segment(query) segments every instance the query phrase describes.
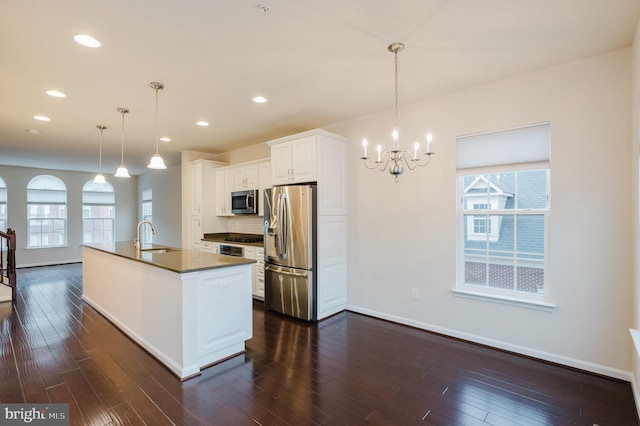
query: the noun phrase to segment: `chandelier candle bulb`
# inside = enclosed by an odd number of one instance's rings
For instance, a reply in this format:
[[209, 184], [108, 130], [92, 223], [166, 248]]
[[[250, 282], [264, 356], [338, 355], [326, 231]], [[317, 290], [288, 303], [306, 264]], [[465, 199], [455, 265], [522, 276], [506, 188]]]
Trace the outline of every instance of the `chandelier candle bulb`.
[[414, 161], [417, 160], [418, 156], [419, 144], [418, 142], [415, 142], [414, 147]]
[[377, 163], [380, 163], [381, 161], [381, 153], [382, 149], [381, 145], [377, 145], [376, 149], [377, 151]]
[[397, 151], [398, 149], [398, 133], [397, 129], [394, 128], [393, 133], [392, 131], [393, 145], [392, 147], [394, 151]]
[[367, 147], [368, 143], [365, 137], [362, 142], [363, 150], [364, 151], [363, 158], [368, 158], [367, 155]]
[[432, 136], [431, 133], [428, 133], [426, 137], [427, 141], [427, 153], [431, 153], [432, 152], [431, 149]]

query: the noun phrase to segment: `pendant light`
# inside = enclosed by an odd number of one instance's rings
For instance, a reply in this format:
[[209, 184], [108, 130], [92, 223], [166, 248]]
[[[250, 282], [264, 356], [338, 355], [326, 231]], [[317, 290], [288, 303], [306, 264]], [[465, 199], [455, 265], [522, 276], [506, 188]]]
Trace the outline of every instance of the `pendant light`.
[[121, 163], [114, 176], [117, 177], [129, 178], [130, 176], [128, 171], [124, 164], [124, 115], [130, 112], [127, 108], [117, 108], [117, 111], [122, 114], [121, 143]]
[[105, 184], [106, 182], [105, 178], [102, 173], [101, 170], [102, 147], [102, 133], [107, 127], [103, 125], [96, 125], [96, 127], [100, 130], [99, 147], [99, 172], [95, 177], [93, 182], [97, 184]]
[[156, 95], [156, 110], [155, 114], [156, 138], [156, 153], [151, 159], [147, 167], [153, 169], [167, 169], [163, 159], [159, 154], [159, 145], [158, 122], [158, 91], [164, 89], [164, 84], [157, 82], [151, 82], [150, 85], [155, 91]]

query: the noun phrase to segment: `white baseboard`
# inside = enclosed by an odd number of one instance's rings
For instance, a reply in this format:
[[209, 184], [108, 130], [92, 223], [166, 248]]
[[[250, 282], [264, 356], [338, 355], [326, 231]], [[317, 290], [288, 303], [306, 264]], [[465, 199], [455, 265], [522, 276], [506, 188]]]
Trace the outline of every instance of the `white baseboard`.
[[16, 265], [16, 269], [34, 267], [46, 266], [50, 266], [66, 264], [81, 263], [83, 259], [79, 258], [81, 259], [73, 260], [58, 261], [52, 262], [42, 262]]
[[[633, 376], [632, 372], [617, 369], [606, 366], [547, 352], [484, 337], [437, 326], [389, 314], [351, 305], [347, 305], [347, 310], [405, 325], [484, 345], [511, 352], [555, 363], [626, 381], [633, 383]], [[637, 394], [636, 401], [638, 401]]]

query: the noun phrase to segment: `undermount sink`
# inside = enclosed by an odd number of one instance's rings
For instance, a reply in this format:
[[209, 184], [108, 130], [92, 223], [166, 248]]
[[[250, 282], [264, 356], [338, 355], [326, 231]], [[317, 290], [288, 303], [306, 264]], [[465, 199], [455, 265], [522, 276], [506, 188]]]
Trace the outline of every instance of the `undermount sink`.
[[172, 252], [179, 251], [178, 249], [168, 248], [149, 248], [147, 249], [141, 249], [141, 252], [160, 253], [167, 253]]

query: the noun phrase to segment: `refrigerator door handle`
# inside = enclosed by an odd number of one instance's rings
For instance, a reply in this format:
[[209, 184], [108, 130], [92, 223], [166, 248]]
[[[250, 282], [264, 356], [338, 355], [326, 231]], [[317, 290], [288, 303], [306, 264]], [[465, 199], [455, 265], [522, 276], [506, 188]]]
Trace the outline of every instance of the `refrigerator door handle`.
[[282, 216], [281, 214], [282, 219], [282, 223], [283, 227], [281, 228], [282, 238], [282, 253], [281, 257], [286, 260], [288, 256], [289, 228], [289, 205], [287, 196], [283, 193], [283, 201]]
[[308, 273], [302, 273], [290, 272], [279, 269], [270, 268], [269, 266], [265, 266], [265, 270], [285, 275], [287, 275], [305, 278], [308, 277]]

